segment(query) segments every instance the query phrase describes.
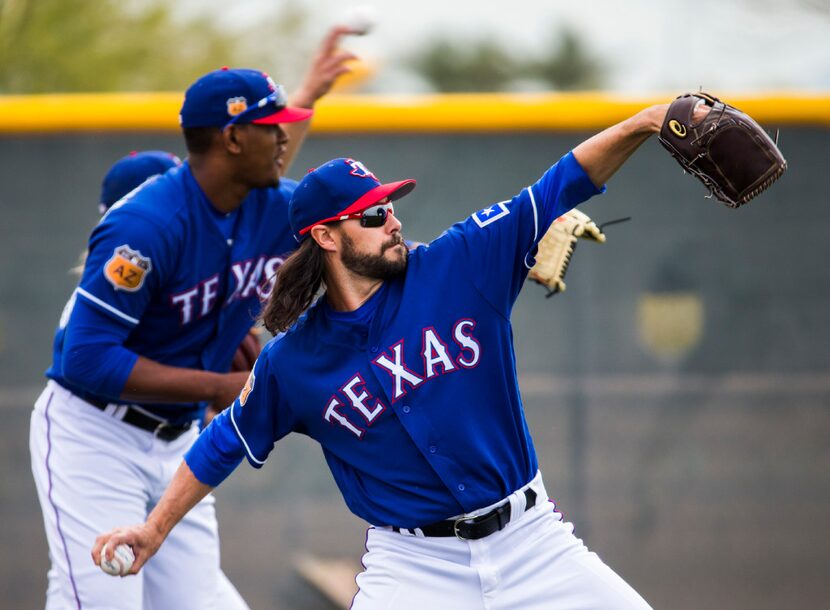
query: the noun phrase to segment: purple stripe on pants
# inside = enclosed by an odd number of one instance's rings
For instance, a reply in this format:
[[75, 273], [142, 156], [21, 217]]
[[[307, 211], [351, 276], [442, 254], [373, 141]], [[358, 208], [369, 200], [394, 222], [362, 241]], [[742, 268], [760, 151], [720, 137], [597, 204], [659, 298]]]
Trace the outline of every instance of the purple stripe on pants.
[[54, 510], [56, 518], [56, 524], [59, 535], [63, 545], [68, 568], [69, 576], [78, 610], [81, 610], [81, 604], [74, 578], [66, 541], [60, 526], [60, 514], [57, 507], [52, 498], [52, 491], [53, 487], [51, 470], [49, 466], [49, 460], [51, 452], [51, 422], [49, 418], [49, 409], [54, 393], [53, 391], [48, 400], [45, 410], [45, 415], [47, 426], [47, 442], [46, 467], [48, 479], [48, 490], [47, 494], [50, 504]]

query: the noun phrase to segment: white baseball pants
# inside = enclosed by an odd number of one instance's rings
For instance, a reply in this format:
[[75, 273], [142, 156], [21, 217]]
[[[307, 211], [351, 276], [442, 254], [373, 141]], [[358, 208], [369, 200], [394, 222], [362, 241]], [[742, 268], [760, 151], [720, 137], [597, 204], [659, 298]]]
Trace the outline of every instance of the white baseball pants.
[[154, 438], [152, 434], [125, 423], [83, 401], [53, 381], [49, 381], [35, 405], [31, 420], [30, 445], [33, 472], [43, 515], [51, 562], [48, 575], [47, 610], [205, 610], [247, 610], [247, 605], [219, 567], [219, 542], [213, 496], [208, 496], [175, 527], [156, 555], [144, 567], [139, 575], [122, 578], [109, 576], [93, 564], [90, 553], [96, 537], [114, 527], [142, 523], [159, 499], [198, 433], [197, 427], [169, 443]]
[[[353, 610], [631, 610], [651, 610], [644, 599], [573, 535], [573, 525], [564, 522], [547, 498], [540, 474], [531, 483], [537, 493], [537, 504], [524, 513], [524, 488], [510, 495], [512, 520], [504, 529], [480, 540], [465, 541], [454, 538], [426, 537], [397, 533], [388, 528], [370, 528], [367, 532], [366, 553], [363, 558], [364, 571], [356, 577], [359, 588], [352, 605]], [[487, 507], [469, 515], [487, 512], [491, 507]]]

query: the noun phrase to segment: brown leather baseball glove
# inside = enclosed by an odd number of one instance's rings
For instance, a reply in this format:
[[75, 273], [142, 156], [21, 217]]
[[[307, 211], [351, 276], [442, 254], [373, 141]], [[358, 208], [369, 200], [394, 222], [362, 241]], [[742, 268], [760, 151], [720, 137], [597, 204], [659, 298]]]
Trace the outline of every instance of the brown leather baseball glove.
[[[699, 178], [715, 197], [730, 207], [738, 208], [766, 189], [784, 173], [787, 164], [776, 144], [762, 128], [747, 114], [703, 92], [684, 94], [675, 99], [670, 106], [658, 139], [685, 170]], [[708, 115], [697, 123], [693, 122], [694, 109], [700, 103], [711, 107]]]

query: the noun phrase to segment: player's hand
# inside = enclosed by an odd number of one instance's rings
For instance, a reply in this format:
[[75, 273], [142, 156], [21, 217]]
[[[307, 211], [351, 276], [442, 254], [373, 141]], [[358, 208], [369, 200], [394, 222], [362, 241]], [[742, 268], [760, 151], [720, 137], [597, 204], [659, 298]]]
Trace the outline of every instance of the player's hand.
[[227, 407], [219, 407], [214, 403], [210, 403], [206, 408], [204, 412], [203, 419], [202, 428], [207, 427], [211, 422], [214, 417]]
[[117, 528], [96, 538], [95, 543], [91, 551], [92, 558], [95, 565], [100, 567], [101, 561], [101, 552], [106, 544], [106, 559], [112, 560], [116, 547], [121, 544], [127, 544], [132, 548], [135, 558], [131, 568], [127, 574], [137, 574], [142, 567], [158, 550], [165, 538], [154, 528], [146, 524]]
[[221, 381], [216, 396], [208, 405], [205, 411], [204, 416], [203, 426], [207, 426], [211, 422], [213, 418], [231, 405], [238, 396], [250, 375], [250, 370], [229, 372], [221, 376]]
[[249, 370], [248, 371], [234, 372], [220, 375], [216, 394], [210, 402], [211, 404], [210, 408], [214, 410], [214, 415], [223, 410], [233, 403], [241, 391], [250, 374]]
[[351, 71], [347, 63], [358, 58], [355, 54], [337, 47], [342, 36], [357, 33], [354, 29], [347, 26], [340, 25], [332, 28], [323, 40], [300, 87], [291, 98], [291, 105], [309, 108], [330, 90], [338, 77]]
[[231, 365], [231, 372], [243, 371], [248, 372], [253, 368], [262, 348], [259, 338], [259, 328], [252, 328], [240, 343], [234, 355]]

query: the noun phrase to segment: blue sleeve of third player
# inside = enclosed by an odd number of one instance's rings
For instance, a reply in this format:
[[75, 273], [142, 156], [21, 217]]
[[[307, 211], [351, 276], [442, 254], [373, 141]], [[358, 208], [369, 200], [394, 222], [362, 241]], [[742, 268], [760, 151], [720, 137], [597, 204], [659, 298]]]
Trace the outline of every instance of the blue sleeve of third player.
[[185, 460], [195, 475], [201, 482], [215, 487], [229, 475], [245, 457], [255, 469], [263, 466], [275, 443], [293, 429], [293, 417], [281, 403], [274, 368], [271, 361], [274, 357], [272, 350], [277, 341], [273, 341], [264, 348], [239, 396], [230, 407], [214, 418], [185, 456]]

